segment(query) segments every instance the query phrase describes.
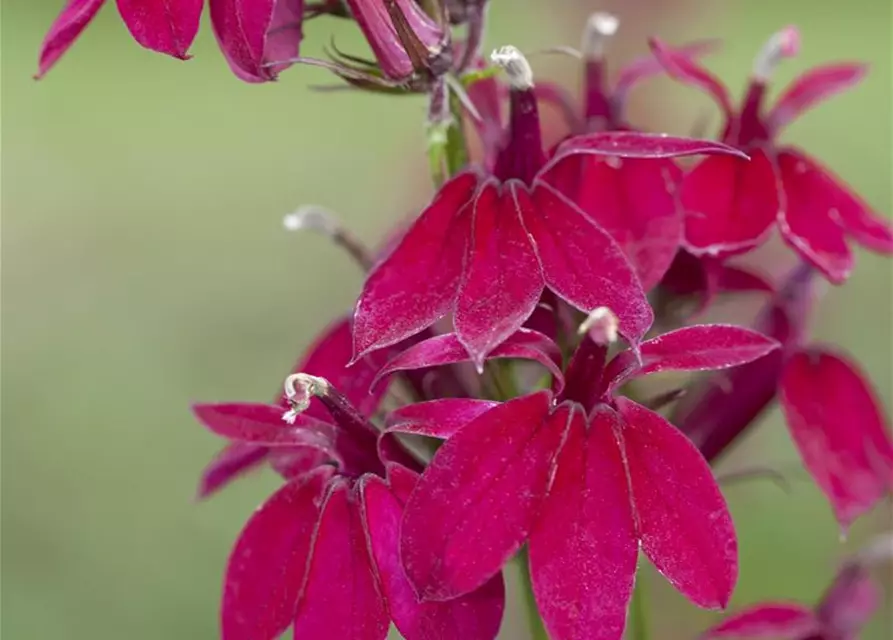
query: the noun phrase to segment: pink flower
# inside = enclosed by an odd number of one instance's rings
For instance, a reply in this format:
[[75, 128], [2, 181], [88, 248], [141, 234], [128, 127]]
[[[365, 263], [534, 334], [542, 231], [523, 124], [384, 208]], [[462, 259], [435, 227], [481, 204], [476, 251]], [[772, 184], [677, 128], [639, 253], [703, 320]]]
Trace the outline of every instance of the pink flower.
[[[181, 59], [189, 58], [188, 51], [197, 33], [204, 0], [117, 0], [118, 9], [121, 17], [134, 39], [143, 47]], [[52, 25], [43, 42], [39, 56], [38, 72], [35, 77], [39, 78], [46, 74], [77, 39], [99, 11], [106, 0], [69, 0]]]
[[764, 113], [763, 102], [771, 74], [781, 59], [795, 55], [799, 47], [799, 34], [792, 27], [775, 34], [758, 55], [743, 106], [736, 112], [724, 85], [689, 57], [680, 54], [656, 39], [651, 42], [654, 53], [673, 77], [704, 90], [717, 102], [726, 120], [722, 140], [747, 152], [752, 157], [750, 163], [738, 163], [729, 158], [708, 158], [693, 169], [684, 180], [681, 197], [687, 215], [685, 236], [688, 249], [698, 255], [723, 257], [748, 251], [764, 242], [775, 223], [786, 242], [834, 283], [844, 282], [853, 268], [853, 258], [848, 243], [850, 239], [870, 249], [887, 254], [893, 253], [893, 229], [830, 171], [797, 147], [778, 144], [777, 139], [783, 128], [816, 104], [859, 83], [867, 71], [864, 64], [839, 63], [818, 67], [804, 73], [783, 91], [773, 108]]
[[[529, 546], [531, 576], [539, 609], [554, 639], [620, 638], [633, 583], [639, 546], [676, 588], [700, 606], [721, 607], [727, 603], [737, 577], [737, 546], [731, 519], [708, 465], [688, 439], [658, 414], [615, 393], [628, 380], [666, 370], [691, 371], [735, 366], [759, 358], [777, 347], [776, 343], [752, 331], [721, 325], [687, 327], [641, 343], [639, 357], [632, 351], [622, 352], [606, 364], [607, 345], [585, 338], [567, 368], [564, 385], [556, 394], [544, 390], [496, 405], [461, 399], [413, 406], [389, 421], [390, 429], [446, 438], [407, 501], [402, 531], [402, 558], [409, 580], [424, 601], [444, 601], [472, 591], [492, 578], [526, 540]], [[593, 314], [592, 336], [614, 337], [618, 320], [607, 310]], [[433, 344], [422, 359], [420, 350], [411, 358], [416, 366], [427, 366], [442, 359]], [[443, 418], [449, 413], [469, 419], [467, 423]], [[454, 353], [452, 338], [443, 342], [443, 350]]]
[[662, 158], [700, 153], [724, 153], [730, 150], [722, 145], [683, 138], [622, 132], [599, 133], [571, 138], [560, 147], [551, 161], [547, 161], [542, 145], [536, 100], [529, 65], [516, 49], [509, 47], [495, 54], [495, 59], [506, 68], [511, 82], [511, 120], [506, 139], [490, 173], [468, 168], [446, 183], [395, 248], [371, 271], [354, 311], [354, 349], [356, 357], [402, 341], [452, 312], [456, 335], [479, 368], [487, 354], [518, 329], [532, 313], [546, 288], [585, 313], [599, 306], [610, 306], [620, 318], [620, 334], [637, 344], [653, 321], [642, 287], [625, 256], [607, 232], [589, 218], [547, 179], [549, 174], [564, 158], [578, 153], [619, 157]]

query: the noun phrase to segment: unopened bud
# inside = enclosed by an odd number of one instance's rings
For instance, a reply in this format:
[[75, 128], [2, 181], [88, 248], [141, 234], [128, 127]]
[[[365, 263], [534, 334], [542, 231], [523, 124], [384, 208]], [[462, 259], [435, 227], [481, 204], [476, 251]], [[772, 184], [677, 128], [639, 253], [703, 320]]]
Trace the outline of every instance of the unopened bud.
[[612, 310], [607, 307], [598, 307], [592, 311], [578, 328], [578, 334], [582, 335], [588, 333], [591, 338], [598, 344], [605, 345], [616, 342], [618, 338], [619, 320]]
[[610, 13], [602, 12], [596, 12], [591, 15], [587, 21], [583, 36], [581, 48], [584, 58], [588, 60], [601, 60], [604, 56], [607, 43], [619, 29], [619, 19]]
[[519, 90], [527, 90], [533, 88], [533, 73], [528, 61], [522, 53], [514, 46], [507, 45], [493, 51], [490, 58], [493, 63], [503, 69], [507, 75], [510, 86], [514, 89]]
[[778, 65], [783, 59], [796, 56], [800, 49], [800, 35], [798, 29], [792, 25], [772, 35], [757, 55], [754, 61], [752, 73], [755, 79], [765, 82], [770, 79]]

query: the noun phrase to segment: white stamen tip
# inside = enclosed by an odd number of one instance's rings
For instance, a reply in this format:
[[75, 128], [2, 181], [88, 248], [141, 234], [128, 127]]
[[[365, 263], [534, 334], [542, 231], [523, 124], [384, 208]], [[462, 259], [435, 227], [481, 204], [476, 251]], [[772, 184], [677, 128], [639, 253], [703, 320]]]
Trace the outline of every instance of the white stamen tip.
[[796, 56], [800, 52], [801, 40], [799, 30], [793, 26], [789, 26], [772, 35], [767, 41], [754, 60], [753, 69], [753, 76], [757, 79], [764, 82], [769, 80], [780, 62], [784, 59]]
[[282, 420], [291, 425], [294, 424], [299, 413], [299, 412], [293, 409], [290, 409], [282, 414]]
[[581, 46], [584, 57], [589, 60], [601, 60], [604, 56], [607, 42], [617, 31], [619, 27], [619, 19], [614, 15], [604, 12], [596, 12], [591, 15], [587, 21], [583, 36], [582, 46]]
[[499, 48], [493, 51], [490, 58], [493, 63], [503, 69], [508, 77], [511, 87], [520, 90], [525, 90], [533, 87], [533, 74], [529, 63], [525, 57], [516, 47], [508, 45]]
[[289, 424], [293, 424], [297, 416], [309, 407], [311, 399], [315, 396], [324, 394], [330, 385], [326, 379], [303, 373], [296, 373], [288, 376], [284, 383], [284, 393], [290, 409], [282, 414], [282, 419]]
[[893, 533], [886, 533], [878, 536], [860, 551], [857, 555], [857, 559], [864, 564], [871, 565], [888, 560], [893, 558]]
[[591, 312], [577, 330], [580, 335], [588, 333], [593, 340], [599, 344], [606, 345], [616, 342], [618, 338], [619, 326], [619, 320], [612, 310], [607, 307], [598, 307]]
[[332, 215], [324, 208], [314, 205], [306, 205], [283, 217], [283, 226], [288, 231], [312, 230], [320, 232], [331, 236], [336, 234], [338, 230], [338, 224]]

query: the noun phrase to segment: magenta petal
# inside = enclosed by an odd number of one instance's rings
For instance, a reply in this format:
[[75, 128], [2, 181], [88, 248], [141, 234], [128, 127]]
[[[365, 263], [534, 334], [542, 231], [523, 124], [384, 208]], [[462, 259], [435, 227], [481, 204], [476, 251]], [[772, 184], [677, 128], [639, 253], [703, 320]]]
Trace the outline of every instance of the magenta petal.
[[403, 433], [445, 439], [452, 437], [459, 429], [487, 411], [501, 403], [494, 401], [458, 398], [446, 398], [412, 404], [399, 408], [388, 415], [386, 421], [386, 431]]
[[233, 549], [226, 571], [221, 616], [223, 640], [253, 640], [277, 638], [292, 622], [296, 603], [305, 575], [313, 531], [319, 514], [319, 502], [329, 471], [321, 471], [285, 485], [263, 504], [248, 521]]
[[636, 272], [645, 291], [654, 287], [670, 267], [682, 241], [685, 221], [674, 194], [681, 178], [681, 171], [672, 160], [651, 160], [606, 158], [578, 155], [566, 159], [552, 168], [544, 180], [566, 195], [618, 243]]
[[574, 411], [567, 438], [558, 458], [554, 483], [529, 541], [530, 572], [538, 608], [552, 637], [563, 640], [619, 640], [624, 629], [628, 602], [632, 592], [638, 549], [626, 473], [616, 436], [618, 418], [614, 411], [604, 405], [593, 414], [588, 430], [582, 412], [564, 405], [559, 411]]
[[274, 79], [274, 74], [271, 69], [264, 68], [265, 59], [264, 52], [268, 31], [271, 24], [274, 8], [274, 0], [209, 0], [209, 9], [213, 29], [219, 45], [234, 73], [242, 79], [249, 82], [261, 82]]
[[854, 561], [843, 566], [832, 584], [823, 596], [816, 612], [817, 617], [823, 624], [829, 636], [835, 638], [846, 638], [855, 640], [863, 626], [868, 622], [882, 601], [882, 594], [865, 567]]
[[787, 640], [795, 640], [820, 630], [821, 626], [811, 609], [797, 603], [762, 603], [731, 615], [719, 624], [706, 631], [701, 637], [704, 640], [729, 637], [742, 638], [783, 638]]
[[609, 307], [618, 318], [620, 331], [625, 338], [634, 343], [638, 342], [653, 323], [653, 313], [639, 281], [619, 246], [608, 234], [589, 219], [572, 203], [548, 184], [538, 183], [533, 192], [533, 208], [523, 211], [525, 226], [534, 238], [548, 287], [572, 305], [585, 312], [604, 306]]
[[608, 131], [575, 136], [562, 143], [555, 152], [555, 158], [544, 171], [548, 171], [548, 167], [570, 154], [589, 154], [627, 158], [651, 159], [670, 158], [703, 154], [723, 154], [746, 160], [748, 156], [737, 148], [718, 142], [708, 140], [633, 131]]
[[515, 184], [509, 183], [502, 189], [493, 181], [482, 188], [475, 200], [473, 215], [473, 226], [470, 256], [458, 295], [454, 319], [455, 333], [479, 368], [493, 349], [520, 328], [533, 311], [544, 288], [542, 273], [533, 247], [521, 220], [520, 211], [522, 207], [529, 207], [529, 194]]
[[307, 638], [342, 638], [354, 640], [386, 640], [389, 622], [386, 604], [377, 581], [371, 557], [365, 526], [358, 502], [359, 499], [343, 480], [334, 480], [324, 504], [314, 536], [311, 559], [307, 568], [307, 576], [295, 614], [293, 632], [296, 640]]
[[266, 459], [269, 451], [267, 447], [259, 445], [241, 442], [234, 442], [229, 444], [217, 454], [214, 458], [203, 470], [197, 493], [197, 500], [205, 499], [218, 491], [238, 477], [260, 466]]
[[[264, 48], [264, 61], [268, 63], [292, 60], [298, 56], [303, 34], [302, 30], [304, 7], [304, 0], [276, 0], [266, 38]], [[274, 77], [279, 73], [289, 67], [292, 63], [285, 62], [269, 67], [268, 72]]]
[[881, 403], [857, 367], [842, 357], [817, 348], [794, 354], [785, 367], [781, 381], [781, 403], [792, 435], [806, 467], [830, 501], [840, 524], [845, 528], [893, 489], [893, 443], [885, 421]]
[[369, 275], [355, 309], [354, 332], [354, 354], [359, 356], [376, 349], [394, 344], [419, 332], [447, 314], [452, 308], [461, 279], [465, 257], [472, 201], [479, 178], [473, 172], [465, 172], [445, 184], [391, 253]]
[[650, 38], [649, 44], [654, 55], [666, 70], [669, 75], [684, 83], [698, 87], [713, 98], [727, 119], [731, 118], [733, 111], [727, 89], [716, 77], [694, 61], [690, 55], [674, 49], [657, 38]]
[[282, 408], [263, 404], [243, 403], [230, 403], [226, 404], [197, 404], [192, 407], [193, 412], [198, 419], [213, 432], [223, 437], [235, 440], [268, 446], [309, 446], [325, 450], [332, 447], [334, 434], [331, 425], [303, 415], [298, 415], [294, 424], [287, 423], [282, 419]]
[[[618, 72], [613, 91], [616, 100], [618, 96], [624, 96], [636, 85], [645, 80], [665, 72], [665, 68], [655, 56], [643, 56], [627, 64]], [[718, 42], [714, 40], [702, 40], [679, 46], [673, 50], [675, 54], [692, 60], [715, 51], [718, 47]]]
[[189, 58], [187, 52], [197, 34], [204, 0], [117, 0], [118, 10], [125, 24], [136, 41], [145, 48], [182, 59]]
[[408, 578], [423, 600], [447, 600], [473, 591], [488, 581], [519, 548], [530, 531], [549, 486], [556, 454], [567, 426], [565, 421], [548, 417], [551, 396], [547, 391], [512, 400], [483, 414], [460, 430], [441, 447], [420, 479], [407, 504], [402, 529], [401, 555]]
[[[420, 342], [393, 358], [378, 374], [377, 381], [397, 371], [411, 370], [469, 361], [470, 356], [455, 334], [443, 334]], [[530, 329], [520, 329], [490, 353], [488, 358], [514, 358], [534, 360], [545, 367], [555, 378], [559, 389], [563, 384], [560, 350], [554, 342], [546, 336]]]
[[781, 187], [773, 161], [764, 150], [756, 149], [751, 152], [751, 160], [746, 162], [730, 157], [710, 157], [695, 166], [684, 178], [681, 189], [681, 201], [686, 217], [686, 243], [689, 250], [698, 255], [726, 256], [747, 251], [763, 243], [766, 239], [779, 211], [779, 194]]
[[46, 34], [40, 49], [38, 71], [35, 77], [39, 79], [48, 72], [75, 41], [93, 19], [106, 0], [69, 0]]
[[505, 602], [505, 590], [501, 572], [494, 576], [480, 588], [464, 596], [445, 602], [419, 602], [415, 592], [407, 579], [399, 558], [399, 534], [403, 508], [400, 501], [378, 477], [366, 476], [362, 482], [362, 497], [371, 550], [391, 617], [395, 625], [406, 640], [492, 640], [498, 634]]
[[712, 324], [689, 326], [660, 335], [641, 344], [639, 356], [629, 351], [623, 352], [610, 362], [604, 375], [609, 392], [632, 377], [640, 377], [664, 371], [695, 371], [714, 370], [738, 366], [761, 358], [781, 346], [777, 341], [753, 330], [733, 325]]
[[637, 517], [642, 550], [658, 569], [681, 593], [700, 606], [710, 608], [726, 607], [738, 576], [737, 542], [734, 527], [725, 501], [707, 463], [692, 443], [681, 432], [659, 415], [625, 398], [619, 398], [616, 402], [623, 420], [622, 437]]
[[844, 228], [837, 212], [840, 191], [826, 179], [821, 168], [805, 155], [792, 149], [788, 149], [778, 154], [778, 162], [784, 187], [786, 206], [779, 212], [778, 221], [783, 239], [835, 284], [841, 284], [848, 278], [854, 265], [853, 257], [846, 241]]
[[836, 63], [813, 68], [802, 74], [787, 86], [765, 119], [775, 135], [785, 126], [819, 103], [858, 84], [867, 74], [868, 66], [860, 63]]

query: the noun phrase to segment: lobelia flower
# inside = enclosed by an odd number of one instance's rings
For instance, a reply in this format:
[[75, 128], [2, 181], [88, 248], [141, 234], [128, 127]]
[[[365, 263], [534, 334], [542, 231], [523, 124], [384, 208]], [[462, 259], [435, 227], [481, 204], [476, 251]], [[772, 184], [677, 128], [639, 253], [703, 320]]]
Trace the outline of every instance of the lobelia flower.
[[[119, 14], [134, 39], [143, 47], [181, 59], [187, 59], [189, 49], [198, 31], [203, 0], [116, 0]], [[103, 5], [106, 0], [69, 0], [46, 34], [40, 50], [37, 78], [44, 76], [79, 37]]]
[[[504, 605], [503, 576], [495, 575], [474, 592], [446, 603], [420, 603], [405, 576], [398, 557], [398, 532], [403, 506], [416, 481], [417, 462], [396, 440], [389, 440], [379, 448], [378, 431], [349, 399], [324, 379], [302, 373], [290, 375], [285, 386], [290, 408], [283, 416], [281, 408], [258, 405], [197, 405], [193, 411], [209, 429], [237, 442], [314, 450], [318, 455], [311, 463], [291, 467], [286, 484], [270, 497], [249, 520], [234, 547], [226, 570], [221, 615], [223, 640], [274, 640], [291, 624], [295, 638], [327, 636], [363, 640], [385, 640], [391, 620], [407, 640], [453, 639], [492, 640], [498, 632]], [[320, 401], [328, 413], [326, 420], [306, 414], [314, 400]]]
[[825, 167], [797, 147], [777, 144], [778, 137], [785, 127], [813, 106], [857, 84], [867, 72], [864, 64], [836, 63], [810, 69], [790, 84], [768, 112], [764, 112], [764, 99], [771, 75], [781, 59], [795, 55], [799, 47], [799, 33], [791, 27], [774, 34], [757, 57], [743, 105], [736, 111], [723, 84], [697, 63], [654, 38], [651, 47], [671, 76], [702, 89], [714, 99], [726, 119], [722, 140], [747, 152], [752, 160], [746, 164], [720, 158], [708, 158], [692, 169], [683, 182], [680, 198], [687, 215], [685, 237], [688, 250], [697, 255], [721, 258], [748, 251], [764, 242], [775, 223], [786, 243], [823, 273], [831, 282], [839, 284], [848, 278], [854, 264], [848, 243], [850, 239], [872, 250], [887, 254], [893, 253], [893, 228]]
[[826, 346], [806, 344], [806, 324], [812, 304], [812, 268], [804, 263], [793, 272], [764, 310], [754, 326], [756, 330], [777, 340], [783, 348], [716, 378], [697, 383], [676, 408], [672, 419], [711, 462], [721, 454], [779, 397], [789, 430], [805, 466], [829, 500], [839, 523], [844, 529], [893, 490], [893, 445], [882, 404], [859, 368], [845, 356]]
[[[469, 593], [492, 578], [526, 540], [529, 546], [531, 579], [538, 606], [551, 636], [557, 640], [621, 638], [633, 584], [639, 546], [677, 589], [702, 607], [724, 607], [737, 578], [737, 542], [727, 507], [708, 466], [691, 442], [660, 415], [616, 393], [619, 387], [632, 379], [662, 371], [692, 371], [735, 366], [758, 358], [778, 347], [774, 341], [747, 329], [720, 325], [690, 326], [641, 343], [639, 355], [626, 349], [606, 364], [607, 341], [617, 337], [620, 322], [610, 310], [600, 308], [589, 317], [589, 337], [580, 344], [555, 392], [544, 390], [498, 404], [462, 399], [413, 405], [389, 419], [389, 429], [445, 438], [408, 500], [401, 533], [401, 555], [408, 578], [423, 601], [443, 601]], [[440, 362], [443, 350], [455, 357], [459, 337], [451, 336], [385, 367], [384, 374], [407, 365], [425, 366]]]
[[575, 137], [565, 142], [548, 162], [542, 144], [531, 70], [523, 56], [511, 46], [494, 53], [494, 60], [507, 71], [512, 89], [510, 125], [492, 171], [468, 168], [446, 182], [399, 243], [370, 273], [356, 306], [354, 318], [354, 357], [403, 341], [452, 312], [456, 336], [480, 369], [487, 354], [521, 327], [537, 305], [545, 288], [584, 312], [607, 305], [618, 313], [621, 335], [636, 345], [653, 321], [641, 285], [622, 252], [612, 238], [544, 177], [565, 158], [576, 153], [630, 157], [661, 158], [700, 153], [726, 153], [728, 146], [683, 138], [622, 132], [599, 133]]

